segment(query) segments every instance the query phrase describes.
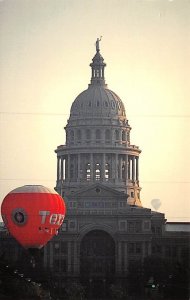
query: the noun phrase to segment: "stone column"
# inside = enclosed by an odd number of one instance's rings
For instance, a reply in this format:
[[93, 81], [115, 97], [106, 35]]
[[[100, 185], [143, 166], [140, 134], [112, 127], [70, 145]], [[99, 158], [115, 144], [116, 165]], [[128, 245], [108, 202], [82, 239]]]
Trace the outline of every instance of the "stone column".
[[93, 153], [90, 153], [90, 171], [91, 181], [95, 180], [94, 179], [94, 166], [93, 157]]
[[79, 259], [78, 250], [78, 246], [77, 241], [74, 241], [74, 273], [75, 275], [79, 274]]
[[152, 254], [151, 251], [152, 253], [151, 248], [151, 242], [149, 242], [148, 245], [148, 256], [149, 256]]
[[61, 183], [63, 180], [63, 157], [61, 157]]
[[120, 155], [119, 158], [119, 179], [122, 180], [122, 155]]
[[142, 244], [142, 259], [143, 261], [146, 255], [146, 250], [145, 252], [146, 246], [146, 241], [143, 241]]
[[59, 171], [60, 163], [60, 159], [61, 158], [57, 157], [57, 183], [60, 179], [60, 175], [59, 177], [60, 172]]
[[46, 268], [48, 266], [48, 262], [47, 251], [47, 247], [50, 247], [50, 242], [49, 245], [45, 247], [44, 248], [43, 262], [43, 264]]
[[71, 243], [69, 240], [68, 245], [68, 273], [72, 272], [71, 271]]
[[121, 253], [122, 255], [121, 246], [121, 242], [118, 242], [117, 247], [118, 252], [117, 250], [116, 265], [116, 270], [117, 274], [120, 274], [121, 272]]
[[116, 146], [116, 140], [115, 133], [115, 129], [112, 129], [111, 133], [112, 143], [111, 141], [112, 145]]
[[131, 180], [131, 158], [132, 157], [128, 156], [128, 179]]
[[79, 152], [78, 157], [78, 170], [77, 181], [80, 181], [81, 177], [81, 171], [80, 167], [81, 159], [81, 155]]
[[127, 182], [128, 178], [128, 166], [129, 168], [128, 161], [128, 156], [126, 153], [125, 160], [125, 179]]
[[136, 157], [136, 181], [139, 181], [139, 157]]
[[132, 160], [132, 180], [134, 183], [135, 179], [135, 158], [133, 155]]
[[70, 154], [68, 154], [67, 157], [67, 177], [69, 181], [70, 179]]
[[124, 245], [124, 272], [127, 273], [128, 264], [127, 249], [127, 242], [125, 242]]
[[115, 154], [115, 179], [118, 180], [118, 154]]
[[105, 153], [103, 153], [102, 156], [102, 160], [101, 173], [101, 177], [102, 181], [105, 181], [105, 163], [106, 165], [105, 158]]
[[53, 256], [54, 258], [53, 251], [53, 243], [49, 243], [50, 250], [49, 255], [49, 260], [50, 258], [49, 264], [50, 268], [53, 268]]
[[120, 128], [119, 133], [119, 143], [121, 146], [122, 142], [122, 130]]

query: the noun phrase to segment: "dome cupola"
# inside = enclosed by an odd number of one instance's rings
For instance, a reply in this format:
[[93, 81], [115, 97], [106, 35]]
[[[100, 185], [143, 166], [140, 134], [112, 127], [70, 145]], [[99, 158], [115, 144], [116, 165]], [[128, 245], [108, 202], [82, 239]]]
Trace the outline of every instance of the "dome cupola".
[[92, 70], [91, 83], [88, 85], [88, 89], [79, 94], [76, 98], [72, 105], [70, 113], [70, 122], [72, 119], [85, 118], [90, 118], [94, 117], [99, 118], [126, 119], [125, 109], [123, 103], [118, 95], [109, 89], [107, 88], [107, 84], [105, 84], [104, 69], [106, 65], [104, 62], [104, 59], [100, 53], [99, 43], [101, 40], [101, 38], [96, 40], [96, 53], [92, 60], [92, 62], [90, 65]]
[[101, 54], [100, 55], [100, 50], [99, 43], [101, 40], [101, 36], [99, 40], [99, 37], [96, 42], [96, 53], [92, 60], [92, 62], [90, 65], [92, 69], [91, 85], [96, 85], [94, 86], [100, 85], [106, 87], [104, 75], [104, 69], [106, 65], [104, 62], [104, 60]]

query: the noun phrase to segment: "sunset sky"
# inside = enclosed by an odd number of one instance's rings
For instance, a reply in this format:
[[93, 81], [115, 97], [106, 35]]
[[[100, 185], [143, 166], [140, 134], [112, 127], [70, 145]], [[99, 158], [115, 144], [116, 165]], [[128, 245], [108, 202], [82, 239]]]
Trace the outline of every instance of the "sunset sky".
[[140, 184], [142, 188], [141, 199], [143, 206], [152, 208], [151, 199], [160, 199], [161, 203], [158, 211], [165, 213], [167, 221], [189, 221], [190, 211], [190, 76], [190, 0], [0, 0], [0, 145], [0, 201], [14, 188], [27, 184], [41, 184], [51, 188], [55, 187], [56, 177], [56, 155], [54, 151], [58, 145], [66, 143], [64, 127], [68, 119], [71, 105], [78, 94], [87, 88], [90, 81], [91, 73], [89, 65], [95, 53], [95, 42], [98, 37], [103, 36], [100, 46], [101, 52], [107, 65], [105, 72], [106, 82], [109, 88], [119, 95], [125, 106], [127, 117], [131, 126], [131, 143], [139, 146], [142, 151], [140, 158]]

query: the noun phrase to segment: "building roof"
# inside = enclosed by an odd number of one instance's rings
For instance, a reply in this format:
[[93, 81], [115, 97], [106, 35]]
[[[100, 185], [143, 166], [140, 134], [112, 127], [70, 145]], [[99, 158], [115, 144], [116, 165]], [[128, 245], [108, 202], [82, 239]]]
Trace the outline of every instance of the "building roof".
[[167, 222], [165, 226], [165, 231], [172, 232], [176, 231], [180, 232], [178, 231], [183, 232], [190, 232], [190, 222]]

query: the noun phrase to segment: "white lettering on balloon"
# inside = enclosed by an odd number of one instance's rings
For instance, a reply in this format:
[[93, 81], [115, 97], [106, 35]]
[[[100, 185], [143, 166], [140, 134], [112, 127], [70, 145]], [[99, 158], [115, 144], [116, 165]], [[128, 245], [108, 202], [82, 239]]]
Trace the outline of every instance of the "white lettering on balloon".
[[44, 224], [46, 221], [46, 217], [49, 216], [49, 223], [55, 225], [60, 225], [62, 224], [64, 219], [64, 215], [62, 214], [58, 214], [54, 213], [50, 215], [50, 211], [39, 211], [39, 215], [42, 216], [41, 220], [41, 224]]

